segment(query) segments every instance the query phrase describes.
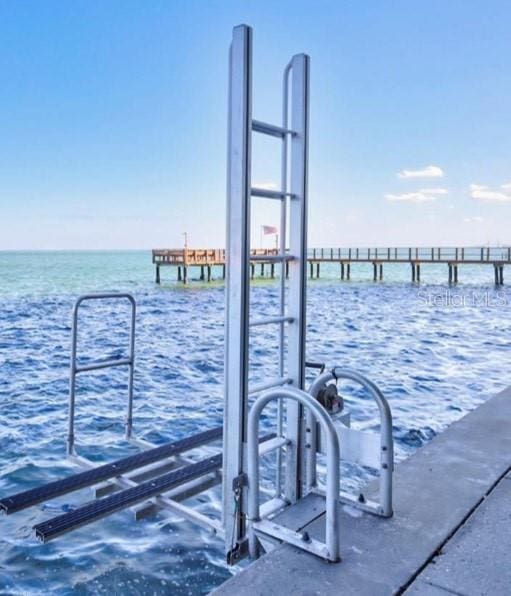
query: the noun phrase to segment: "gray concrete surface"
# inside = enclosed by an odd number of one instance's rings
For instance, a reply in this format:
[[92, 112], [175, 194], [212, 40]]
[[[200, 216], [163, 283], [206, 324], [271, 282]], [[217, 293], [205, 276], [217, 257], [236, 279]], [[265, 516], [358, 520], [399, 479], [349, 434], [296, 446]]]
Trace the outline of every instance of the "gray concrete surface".
[[505, 477], [492, 491], [466, 522], [445, 545], [440, 553], [428, 565], [406, 592], [406, 596], [417, 596], [429, 593], [427, 589], [434, 588], [445, 596], [451, 593], [466, 596], [506, 596], [511, 594], [511, 478]]
[[[491, 399], [454, 424], [407, 460], [396, 466], [395, 483], [394, 518], [387, 520], [364, 514], [354, 517], [347, 508], [342, 508], [340, 516], [342, 560], [339, 564], [330, 564], [285, 544], [259, 559], [214, 591], [215, 596], [225, 594], [270, 595], [368, 595], [381, 596], [403, 592], [449, 538], [464, 522], [511, 467], [511, 387]], [[309, 506], [317, 497], [310, 496], [280, 516], [279, 521], [295, 528], [300, 510]], [[424, 576], [413, 587], [424, 591], [415, 594], [445, 594], [447, 589]], [[306, 527], [312, 536], [323, 539], [323, 522], [321, 518]], [[488, 544], [492, 544], [492, 537], [488, 535]]]

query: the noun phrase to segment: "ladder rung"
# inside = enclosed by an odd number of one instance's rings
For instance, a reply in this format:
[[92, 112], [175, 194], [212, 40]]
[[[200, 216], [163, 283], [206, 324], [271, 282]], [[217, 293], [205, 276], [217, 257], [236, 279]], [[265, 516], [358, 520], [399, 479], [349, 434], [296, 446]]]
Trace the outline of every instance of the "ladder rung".
[[272, 199], [282, 200], [286, 198], [286, 197], [293, 198], [296, 196], [292, 193], [286, 193], [279, 191], [274, 191], [274, 190], [252, 187], [251, 190], [251, 195], [257, 197]]
[[259, 447], [259, 455], [264, 455], [271, 452], [283, 447], [287, 446], [290, 442], [286, 437], [281, 437], [277, 436], [260, 444]]
[[257, 319], [251, 322], [248, 326], [253, 327], [272, 324], [282, 324], [287, 322], [291, 324], [294, 320], [294, 317], [284, 316], [278, 316], [274, 317], [269, 317], [265, 318]]
[[280, 254], [276, 255], [256, 255], [250, 256], [250, 261], [265, 262], [279, 262], [292, 261], [295, 257], [292, 255], [283, 255]]
[[285, 377], [281, 377], [279, 378], [271, 379], [267, 381], [254, 386], [249, 389], [248, 393], [253, 394], [258, 393], [267, 389], [268, 389], [285, 385], [292, 383], [292, 379]]
[[284, 138], [288, 134], [292, 135], [296, 134], [294, 131], [287, 129], [274, 125], [260, 121], [256, 120], [252, 120], [252, 131], [272, 136], [279, 138]]
[[129, 358], [124, 359], [115, 359], [97, 362], [89, 364], [80, 365], [76, 365], [75, 370], [76, 373], [98, 370], [106, 368], [123, 366], [126, 365], [132, 365], [133, 361]]

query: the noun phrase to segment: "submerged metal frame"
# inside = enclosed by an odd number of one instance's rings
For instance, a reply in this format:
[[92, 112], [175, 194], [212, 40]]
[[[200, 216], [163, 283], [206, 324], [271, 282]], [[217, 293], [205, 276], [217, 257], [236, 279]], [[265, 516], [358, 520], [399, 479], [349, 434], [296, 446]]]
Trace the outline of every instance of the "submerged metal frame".
[[[249, 397], [267, 389], [289, 385], [303, 390], [305, 378], [305, 323], [308, 139], [309, 105], [309, 57], [303, 54], [295, 55], [285, 69], [283, 77], [282, 126], [252, 120], [252, 29], [244, 24], [234, 28], [229, 60], [228, 165], [227, 174], [226, 304], [224, 414], [222, 517], [226, 535], [226, 552], [229, 563], [246, 555], [248, 550], [246, 529], [247, 497], [244, 479], [247, 468], [247, 434]], [[264, 320], [250, 321], [250, 217], [252, 196], [281, 201], [279, 254], [272, 257], [272, 262], [281, 263], [279, 312]], [[284, 498], [287, 503], [295, 503], [301, 496], [300, 468], [301, 464], [301, 402], [290, 400], [285, 412], [279, 399], [277, 422], [277, 436], [282, 439], [284, 425], [286, 438], [277, 449], [276, 499]], [[249, 328], [267, 324], [278, 324], [278, 351], [279, 377], [249, 388]], [[281, 189], [269, 192], [251, 186], [251, 132], [269, 135], [281, 140]], [[286, 290], [286, 267], [290, 276]], [[289, 206], [289, 223], [286, 217]]]

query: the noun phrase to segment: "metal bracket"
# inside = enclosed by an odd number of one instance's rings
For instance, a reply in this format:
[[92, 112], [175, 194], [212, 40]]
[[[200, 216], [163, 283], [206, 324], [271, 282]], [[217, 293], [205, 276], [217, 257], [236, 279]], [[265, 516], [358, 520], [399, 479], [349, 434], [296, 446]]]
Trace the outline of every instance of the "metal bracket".
[[237, 476], [233, 478], [232, 486], [232, 490], [235, 492], [240, 492], [244, 486], [248, 486], [248, 477], [246, 473], [242, 473]]
[[236, 544], [232, 549], [227, 552], [226, 559], [228, 565], [233, 565], [248, 556], [249, 552], [248, 545], [248, 538], [236, 543]]

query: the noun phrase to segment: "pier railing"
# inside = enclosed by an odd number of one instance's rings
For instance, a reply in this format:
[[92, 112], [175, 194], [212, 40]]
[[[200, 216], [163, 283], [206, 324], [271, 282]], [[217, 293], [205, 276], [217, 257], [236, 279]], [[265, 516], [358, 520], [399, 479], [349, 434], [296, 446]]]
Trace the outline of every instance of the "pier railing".
[[[496, 262], [511, 263], [511, 247], [385, 247], [359, 248], [312, 248], [308, 250], [307, 256], [310, 261], [383, 262], [410, 262], [473, 263]], [[157, 264], [182, 265], [221, 265], [225, 263], [225, 249], [156, 249], [152, 250], [153, 263]], [[251, 249], [251, 256], [260, 257], [276, 255], [279, 251], [275, 249]]]
[[511, 247], [402, 247], [362, 248], [311, 248], [308, 252], [308, 259], [314, 261], [379, 262], [425, 262], [458, 263], [511, 262]]
[[[225, 249], [196, 249], [153, 249], [152, 254], [154, 264], [182, 265], [186, 266], [191, 265], [223, 265], [225, 262]], [[251, 249], [251, 256], [256, 257], [273, 256], [278, 254], [278, 249], [271, 249], [266, 248], [262, 249]]]

